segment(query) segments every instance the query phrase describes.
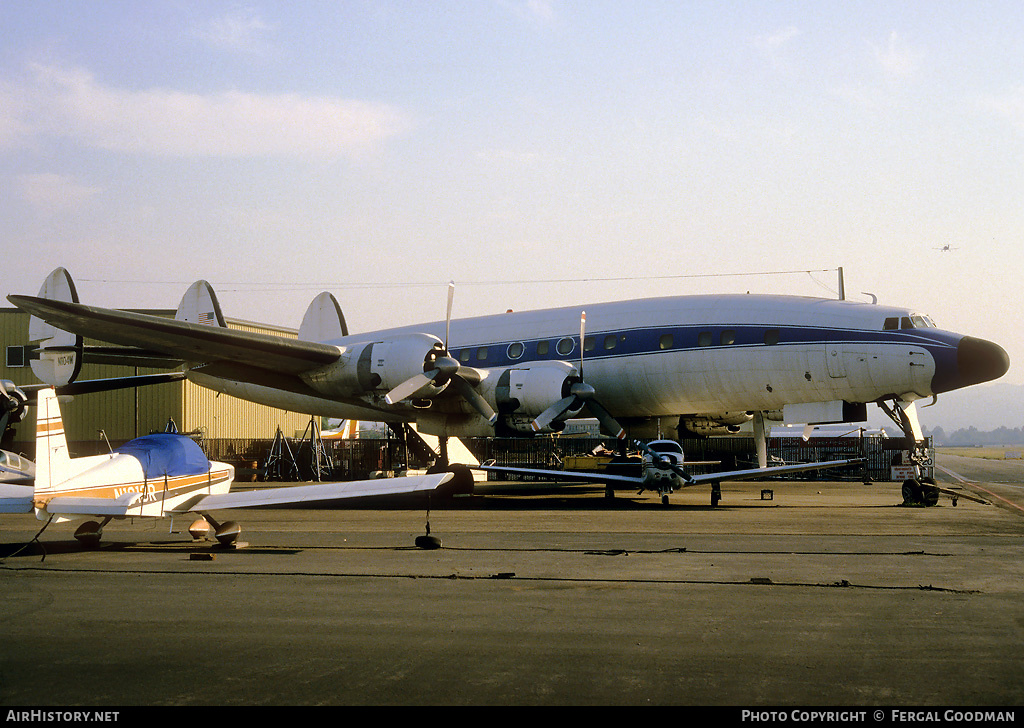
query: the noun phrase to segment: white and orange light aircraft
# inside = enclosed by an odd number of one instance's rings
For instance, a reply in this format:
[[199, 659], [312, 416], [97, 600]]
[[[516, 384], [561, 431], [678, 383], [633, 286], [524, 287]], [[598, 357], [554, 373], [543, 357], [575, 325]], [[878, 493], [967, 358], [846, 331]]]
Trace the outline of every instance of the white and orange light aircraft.
[[453, 477], [451, 473], [230, 492], [234, 477], [233, 465], [209, 461], [195, 441], [177, 434], [158, 434], [136, 438], [108, 454], [71, 459], [55, 389], [46, 387], [37, 394], [36, 452], [34, 485], [0, 484], [0, 513], [35, 513], [38, 520], [57, 523], [96, 517], [101, 521], [87, 521], [78, 527], [74, 536], [83, 543], [96, 543], [102, 535], [102, 527], [112, 519], [143, 518], [163, 518], [191, 514], [200, 515], [188, 530], [195, 537], [204, 537], [212, 530], [218, 542], [226, 546], [235, 544], [241, 530], [235, 522], [218, 523], [209, 513], [220, 510], [323, 501], [433, 490]]
[[776, 295], [708, 295], [661, 297], [451, 319], [451, 287], [445, 320], [351, 335], [335, 296], [323, 292], [309, 305], [296, 339], [228, 329], [210, 284], [198, 280], [185, 293], [173, 319], [79, 304], [69, 273], [60, 267], [47, 278], [37, 297], [10, 295], [7, 300], [30, 314], [30, 338], [55, 377], [73, 375], [76, 360], [89, 354], [74, 337], [87, 337], [123, 347], [141, 357], [164, 356], [184, 366], [185, 377], [199, 385], [240, 398], [296, 412], [369, 421], [415, 424], [420, 432], [444, 438], [559, 432], [570, 418], [593, 415], [607, 436], [652, 439], [660, 436], [665, 421], [683, 433], [734, 430], [743, 423], [753, 424], [759, 466], [766, 467], [766, 420], [805, 425], [866, 421], [868, 404], [876, 403], [903, 429], [912, 450], [922, 437], [914, 402], [1001, 377], [1009, 368], [1009, 357], [999, 344], [937, 328], [930, 318], [906, 308], [851, 301]]

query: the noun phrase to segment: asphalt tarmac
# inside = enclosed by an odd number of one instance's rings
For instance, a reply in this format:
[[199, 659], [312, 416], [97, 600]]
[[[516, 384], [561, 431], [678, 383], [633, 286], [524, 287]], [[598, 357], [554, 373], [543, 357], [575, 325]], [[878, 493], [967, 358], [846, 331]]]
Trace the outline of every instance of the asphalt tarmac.
[[[0, 517], [0, 706], [343, 706], [720, 705], [759, 708], [790, 706], [1015, 706], [1024, 704], [1024, 564], [1020, 558], [1024, 527], [1024, 463], [948, 457], [938, 462], [976, 485], [941, 477], [965, 496], [930, 508], [903, 506], [899, 483], [768, 482], [724, 485], [722, 504], [712, 509], [707, 489], [678, 491], [667, 508], [651, 493], [621, 492], [609, 503], [601, 487], [486, 484], [476, 496], [443, 503], [398, 499], [307, 510], [271, 509], [232, 512], [249, 547], [228, 552], [190, 541], [188, 520], [108, 524], [100, 549], [80, 550], [67, 527], [51, 526], [34, 546], [24, 547], [42, 524], [27, 516]], [[443, 548], [427, 551], [413, 545], [428, 524]]]

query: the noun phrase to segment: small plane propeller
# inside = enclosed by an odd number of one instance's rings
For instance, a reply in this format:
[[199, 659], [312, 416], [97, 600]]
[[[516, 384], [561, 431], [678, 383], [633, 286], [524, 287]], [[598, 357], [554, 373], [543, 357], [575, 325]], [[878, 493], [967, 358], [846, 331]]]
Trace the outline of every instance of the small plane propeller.
[[446, 318], [444, 346], [436, 346], [426, 357], [424, 373], [416, 375], [401, 383], [385, 395], [385, 400], [389, 405], [410, 397], [424, 387], [431, 384], [439, 387], [449, 383], [490, 425], [494, 425], [498, 416], [486, 401], [472, 385], [480, 380], [475, 371], [470, 368], [464, 367], [449, 352], [448, 345], [455, 283], [449, 282]]
[[605, 430], [620, 440], [625, 438], [625, 431], [621, 426], [601, 404], [595, 400], [596, 390], [583, 379], [583, 365], [585, 334], [586, 312], [582, 311], [580, 323], [580, 360], [578, 370], [579, 381], [571, 383], [568, 395], [560, 400], [540, 414], [530, 425], [535, 432], [541, 431], [568, 412], [581, 409], [585, 404]]
[[653, 466], [661, 470], [672, 470], [687, 483], [692, 485], [695, 482], [691, 475], [687, 472], [678, 464], [667, 454], [656, 451], [651, 448], [648, 443], [643, 443], [642, 446], [647, 453], [652, 457]]

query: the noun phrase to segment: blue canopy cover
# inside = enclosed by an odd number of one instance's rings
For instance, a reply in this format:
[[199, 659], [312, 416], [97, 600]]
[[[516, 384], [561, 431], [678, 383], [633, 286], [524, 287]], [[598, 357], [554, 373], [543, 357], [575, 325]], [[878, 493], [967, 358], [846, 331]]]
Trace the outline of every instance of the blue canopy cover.
[[115, 449], [114, 453], [123, 453], [135, 457], [142, 465], [146, 478], [157, 478], [165, 476], [194, 475], [208, 472], [211, 464], [200, 447], [190, 438], [174, 434], [155, 434], [134, 439]]

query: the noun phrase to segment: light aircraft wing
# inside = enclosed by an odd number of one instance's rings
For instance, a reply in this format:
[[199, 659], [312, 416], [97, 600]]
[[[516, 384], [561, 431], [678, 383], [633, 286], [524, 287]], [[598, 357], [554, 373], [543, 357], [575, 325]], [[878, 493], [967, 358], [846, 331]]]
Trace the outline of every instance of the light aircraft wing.
[[[862, 459], [851, 459], [826, 461], [711, 473], [684, 476], [684, 486], [748, 480], [762, 477], [781, 475], [792, 473], [833, 468], [860, 463]], [[475, 468], [486, 471], [538, 476], [566, 481], [624, 483], [640, 485], [644, 482], [642, 476], [630, 476], [592, 472], [551, 470], [511, 467], [492, 465], [482, 465]]]
[[26, 485], [17, 485], [0, 483], [0, 513], [28, 513], [33, 511], [33, 487]]
[[196, 363], [229, 360], [236, 363], [284, 373], [296, 374], [337, 361], [340, 353], [337, 347], [328, 345], [224, 328], [131, 312], [94, 307], [71, 302], [11, 294], [7, 299], [19, 308], [58, 328], [71, 330], [80, 335], [124, 346], [140, 347]]
[[128, 510], [137, 504], [142, 495], [136, 492], [129, 492], [117, 498], [96, 498], [67, 496], [50, 499], [45, 506], [48, 513], [59, 515], [80, 515], [122, 517], [128, 515]]
[[177, 509], [178, 512], [258, 507], [262, 506], [296, 504], [370, 496], [389, 495], [433, 490], [453, 478], [451, 472], [428, 475], [333, 483], [231, 492], [218, 495], [209, 495], [190, 505]]

